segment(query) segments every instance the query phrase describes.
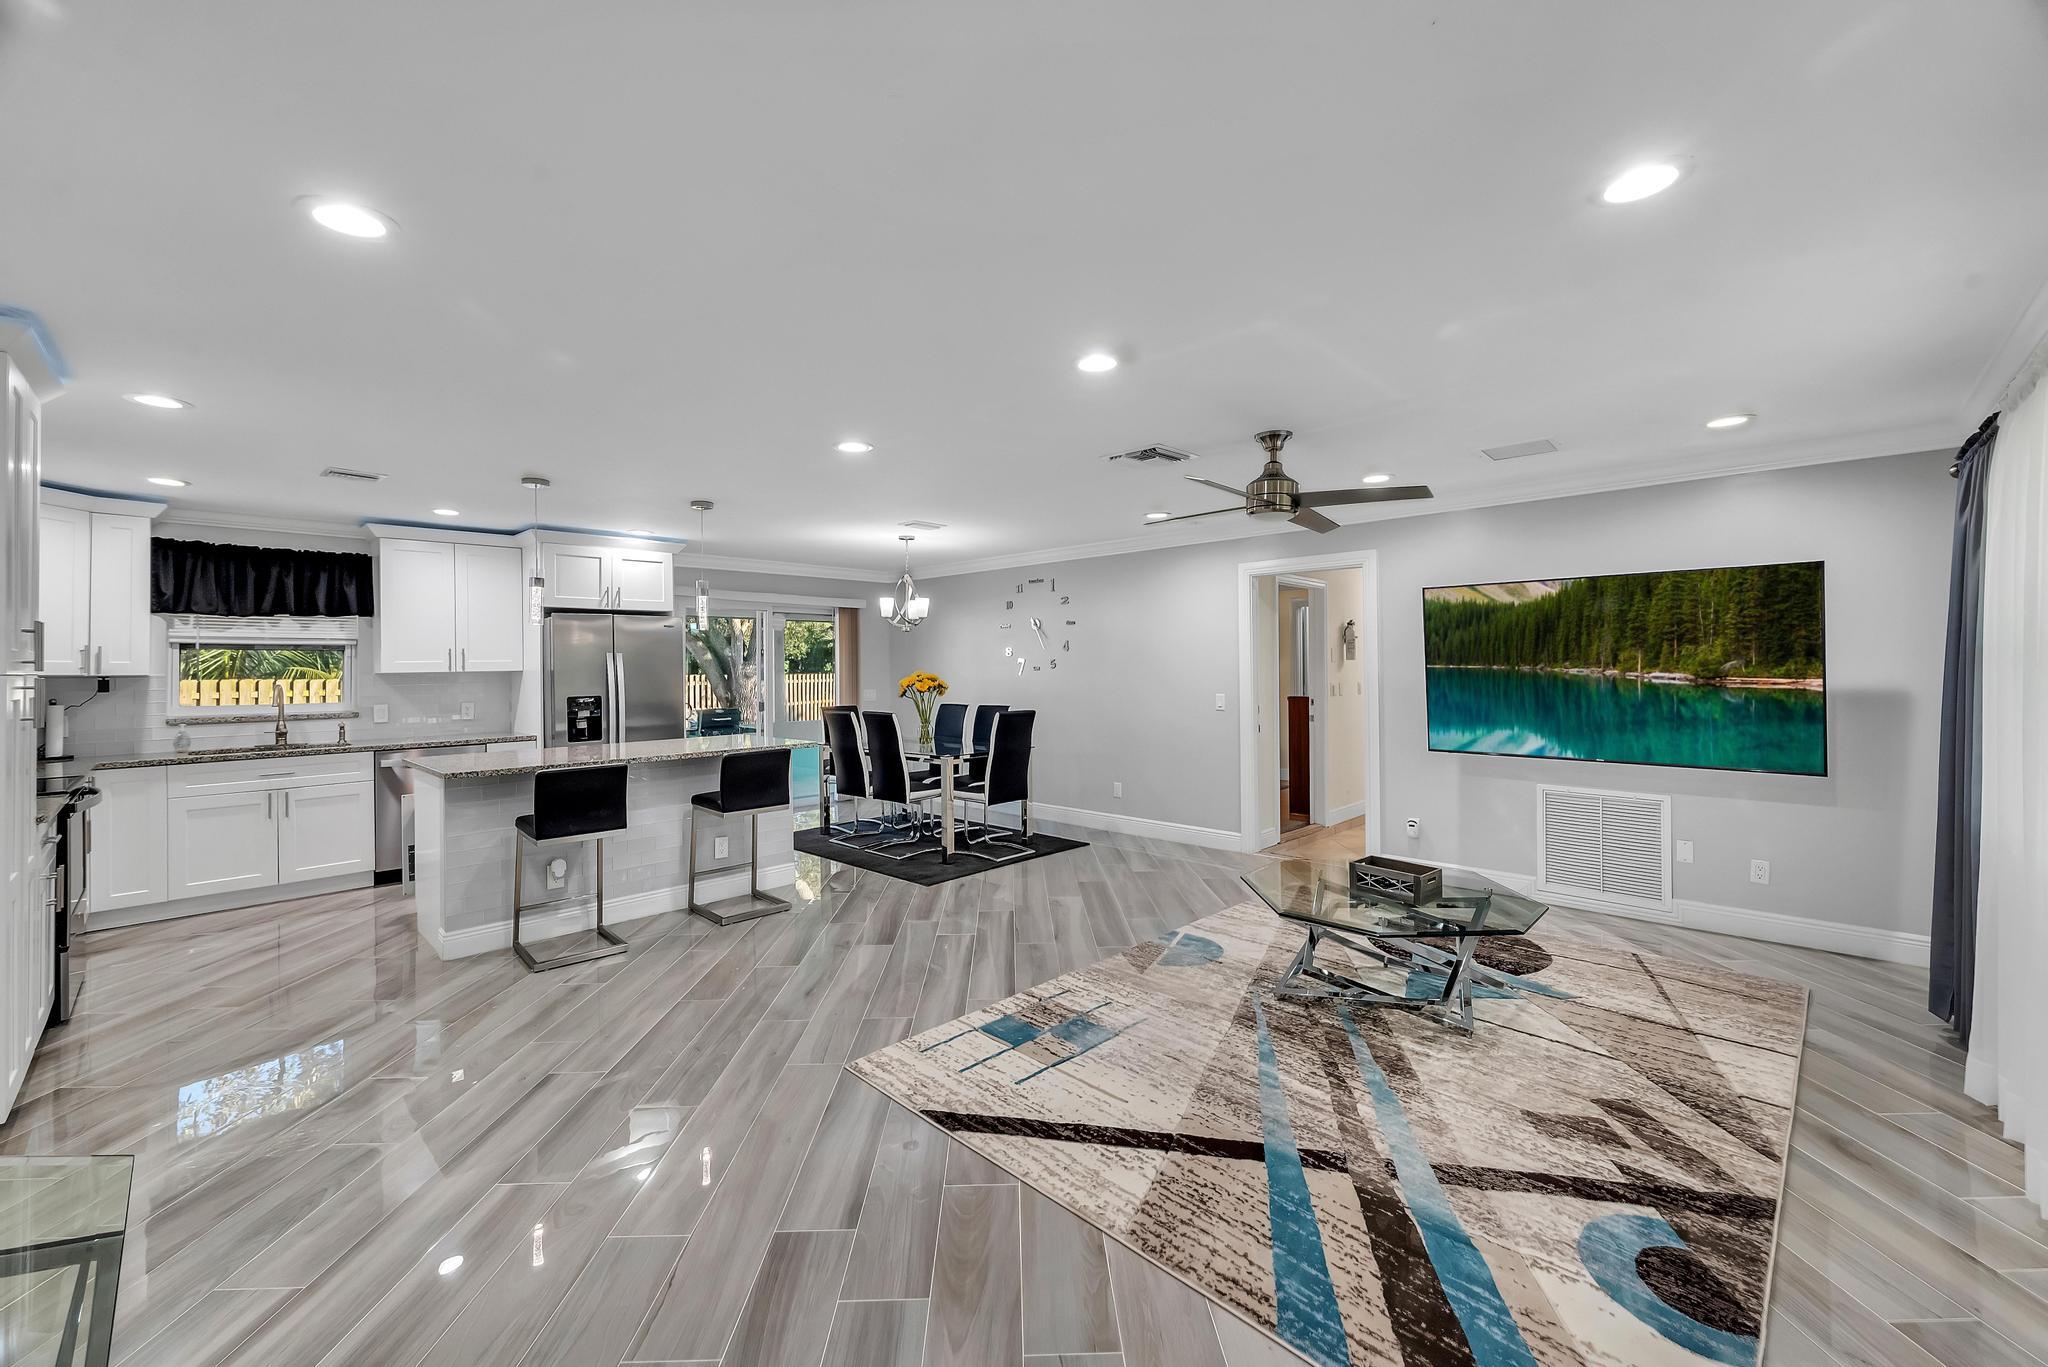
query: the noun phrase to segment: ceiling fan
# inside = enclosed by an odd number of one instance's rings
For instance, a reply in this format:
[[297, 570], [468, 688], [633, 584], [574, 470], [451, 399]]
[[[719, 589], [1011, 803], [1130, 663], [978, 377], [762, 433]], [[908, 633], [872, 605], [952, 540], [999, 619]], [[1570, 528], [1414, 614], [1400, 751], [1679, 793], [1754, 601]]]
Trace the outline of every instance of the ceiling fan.
[[1297, 481], [1285, 474], [1279, 454], [1293, 432], [1279, 429], [1260, 432], [1255, 437], [1268, 457], [1258, 477], [1241, 489], [1193, 475], [1184, 478], [1243, 499], [1241, 505], [1166, 518], [1147, 519], [1149, 526], [1240, 511], [1256, 519], [1272, 521], [1285, 520], [1319, 533], [1329, 533], [1340, 525], [1316, 510], [1321, 507], [1426, 499], [1434, 496], [1427, 486], [1391, 486], [1302, 492]]

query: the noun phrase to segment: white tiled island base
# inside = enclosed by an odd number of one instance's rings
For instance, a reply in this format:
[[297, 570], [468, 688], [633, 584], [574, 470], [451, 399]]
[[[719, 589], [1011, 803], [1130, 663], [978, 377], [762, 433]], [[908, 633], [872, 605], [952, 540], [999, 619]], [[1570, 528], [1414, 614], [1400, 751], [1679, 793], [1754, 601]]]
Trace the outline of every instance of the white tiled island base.
[[[746, 735], [506, 751], [445, 757], [423, 756], [413, 761], [416, 917], [419, 935], [445, 960], [510, 947], [515, 818], [533, 811], [533, 773], [555, 769], [628, 764], [627, 831], [604, 838], [606, 919], [611, 926], [685, 907], [692, 796], [718, 787], [720, 756], [735, 750], [815, 748], [815, 743]], [[529, 905], [547, 904], [522, 914], [522, 937], [531, 942], [591, 927], [595, 902], [595, 845], [569, 852], [525, 850], [524, 882]], [[707, 817], [699, 857], [699, 903], [747, 892], [748, 821]], [[760, 815], [759, 883], [764, 889], [788, 885], [795, 877], [792, 810]], [[562, 886], [549, 888], [544, 865], [559, 854], [569, 864]], [[718, 834], [732, 838], [728, 858], [713, 861], [711, 840]], [[815, 805], [819, 794], [793, 788], [792, 801], [797, 809]], [[706, 876], [702, 869], [712, 863], [739, 867]]]

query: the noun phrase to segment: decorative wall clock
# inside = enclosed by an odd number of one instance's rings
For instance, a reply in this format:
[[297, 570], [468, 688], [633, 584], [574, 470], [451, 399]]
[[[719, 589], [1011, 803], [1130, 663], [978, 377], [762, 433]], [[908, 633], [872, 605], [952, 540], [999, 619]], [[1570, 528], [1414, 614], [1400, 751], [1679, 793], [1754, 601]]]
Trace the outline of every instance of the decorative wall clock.
[[1071, 616], [1071, 595], [1058, 591], [1056, 577], [1034, 577], [1016, 584], [1014, 595], [1005, 599], [1003, 606], [1005, 617], [997, 629], [1016, 633], [1004, 646], [1004, 658], [1015, 662], [1016, 673], [1058, 671], [1062, 656], [1071, 653], [1072, 629], [1078, 624]]

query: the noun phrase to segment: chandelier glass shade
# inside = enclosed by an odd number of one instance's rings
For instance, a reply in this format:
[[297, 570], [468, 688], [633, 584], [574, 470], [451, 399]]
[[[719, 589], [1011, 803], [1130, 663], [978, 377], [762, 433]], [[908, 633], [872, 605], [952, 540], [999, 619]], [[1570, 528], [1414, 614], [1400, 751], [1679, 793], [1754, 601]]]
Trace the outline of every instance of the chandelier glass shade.
[[927, 617], [930, 605], [929, 599], [919, 593], [910, 569], [909, 556], [909, 544], [915, 537], [904, 535], [899, 538], [904, 544], [904, 570], [894, 587], [894, 593], [879, 597], [880, 610], [890, 624], [903, 631], [910, 631]]

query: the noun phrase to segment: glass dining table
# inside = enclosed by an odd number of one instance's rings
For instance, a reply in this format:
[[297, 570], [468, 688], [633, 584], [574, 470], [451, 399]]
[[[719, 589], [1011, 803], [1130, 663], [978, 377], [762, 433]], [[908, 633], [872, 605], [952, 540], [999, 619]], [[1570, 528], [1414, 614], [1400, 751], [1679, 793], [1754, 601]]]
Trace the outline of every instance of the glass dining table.
[[133, 1169], [132, 1156], [25, 1157], [0, 1160], [0, 1289], [14, 1296], [58, 1273], [54, 1293], [20, 1297], [9, 1313], [15, 1320], [0, 1351], [0, 1359], [15, 1360], [8, 1352], [20, 1342], [37, 1345], [25, 1359], [62, 1367], [103, 1367], [109, 1361]]
[[[1446, 872], [1440, 895], [1421, 904], [1408, 904], [1355, 883], [1345, 861], [1282, 858], [1242, 875], [1242, 881], [1280, 917], [1306, 928], [1306, 943], [1274, 984], [1275, 994], [1426, 1011], [1470, 1033], [1474, 1026], [1473, 995], [1475, 984], [1510, 993], [1530, 988], [1523, 980], [1473, 962], [1483, 940], [1524, 935], [1547, 913], [1548, 906], [1473, 873]], [[1315, 962], [1316, 951], [1328, 941], [1402, 977], [1395, 992]]]
[[[973, 760], [986, 758], [987, 749], [979, 749], [960, 754], [942, 753], [914, 746], [905, 751], [905, 760], [913, 764], [925, 764], [938, 771], [940, 780], [942, 862], [951, 863], [957, 848], [959, 823], [955, 815], [956, 780], [969, 769]], [[1028, 836], [1034, 832], [1029, 804], [1027, 800], [1023, 805], [1023, 831]]]

